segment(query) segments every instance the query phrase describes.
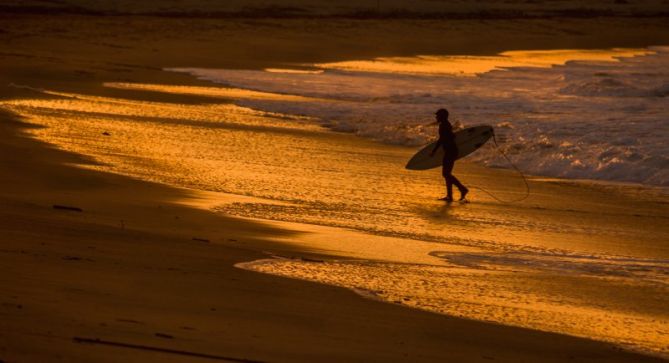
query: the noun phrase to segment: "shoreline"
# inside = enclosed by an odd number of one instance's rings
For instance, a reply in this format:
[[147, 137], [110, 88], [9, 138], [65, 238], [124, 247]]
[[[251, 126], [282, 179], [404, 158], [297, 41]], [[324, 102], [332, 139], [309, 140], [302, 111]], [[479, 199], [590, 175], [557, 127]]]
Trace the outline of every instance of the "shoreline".
[[[540, 320], [524, 322], [495, 314], [490, 315], [467, 312], [469, 305], [456, 309], [445, 309], [414, 290], [444, 282], [436, 278], [432, 282], [428, 276], [418, 275], [422, 282], [417, 285], [401, 281], [404, 275], [410, 280], [416, 269], [426, 268], [435, 273], [440, 271], [453, 275], [455, 282], [468, 274], [476, 272], [489, 274], [511, 272], [521, 278], [521, 270], [527, 270], [533, 274], [548, 273], [548, 276], [556, 275], [573, 285], [592, 282], [587, 279], [607, 279], [608, 274], [599, 275], [596, 271], [610, 264], [618, 266], [612, 276], [625, 275], [627, 263], [651, 268], [656, 262], [662, 264], [669, 260], [663, 259], [649, 251], [644, 254], [641, 250], [634, 254], [617, 254], [613, 251], [606, 253], [583, 250], [551, 250], [539, 253], [543, 259], [536, 262], [521, 260], [520, 266], [513, 264], [509, 271], [502, 261], [533, 255], [528, 246], [518, 246], [524, 253], [510, 251], [499, 256], [473, 245], [444, 241], [417, 239], [406, 236], [396, 236], [356, 229], [344, 230], [342, 226], [327, 226], [289, 220], [265, 220], [273, 225], [308, 232], [288, 240], [278, 239], [293, 246], [280, 252], [269, 250], [262, 259], [235, 264], [235, 267], [262, 273], [346, 288], [366, 298], [425, 311], [477, 321], [489, 322], [505, 326], [530, 327], [539, 331], [564, 333], [572, 336], [593, 338], [595, 331], [585, 332], [574, 327], [546, 324]], [[669, 358], [660, 340], [630, 341], [627, 334], [618, 335], [614, 332], [624, 319], [639, 319], [642, 315], [633, 314], [622, 317], [610, 317], [611, 333], [599, 331], [597, 340], [614, 344], [628, 351], [646, 354], [664, 359]], [[568, 314], [585, 314], [577, 319], [591, 319], [599, 313], [586, 311], [592, 307], [588, 303], [563, 306], [559, 301], [555, 305], [546, 304], [551, 298], [550, 293], [537, 301], [545, 299], [544, 306], [535, 311], [527, 305], [529, 316], [540, 316], [551, 311], [569, 308], [574, 310]], [[627, 323], [632, 331], [651, 331], [642, 320]], [[489, 294], [481, 294], [475, 305], [504, 303], [491, 301]], [[503, 295], [510, 293], [502, 284], [494, 290], [492, 285], [485, 288]], [[606, 218], [620, 218], [615, 211], [596, 213]], [[588, 276], [590, 269], [595, 273], [584, 280], [569, 280], [581, 274]], [[453, 301], [463, 297], [461, 290], [453, 290]], [[453, 260], [446, 264], [436, 256], [453, 256]], [[611, 307], [611, 314], [620, 314], [624, 306]], [[634, 213], [638, 219], [659, 217], [654, 214], [646, 215]], [[592, 218], [592, 213], [572, 211], [584, 218]], [[575, 185], [575, 189], [592, 189], [593, 185]], [[376, 276], [378, 281], [366, 282], [363, 276]], [[635, 188], [627, 191], [633, 199], [639, 191]], [[483, 258], [483, 269], [476, 267], [478, 258]], [[548, 270], [536, 266], [532, 267], [535, 263], [548, 265]], [[394, 255], [391, 251], [403, 250], [404, 254]], [[527, 295], [537, 294], [536, 290], [528, 289]], [[500, 259], [501, 265], [495, 266], [495, 259]], [[629, 290], [630, 296], [636, 296], [636, 292]], [[649, 297], [659, 293], [648, 291]], [[464, 258], [460, 267], [457, 258]], [[591, 301], [600, 301], [594, 294]], [[372, 291], [374, 296], [360, 291]], [[601, 183], [594, 188], [607, 187]], [[615, 280], [608, 280], [612, 288]], [[570, 293], [563, 291], [567, 300]], [[607, 314], [608, 309], [598, 309]], [[569, 190], [559, 186], [557, 190]], [[563, 315], [566, 321], [573, 319]], [[264, 221], [256, 217], [251, 220]], [[491, 265], [484, 264], [490, 259]]]
[[[274, 254], [267, 253], [270, 257], [246, 262], [234, 263], [234, 267], [248, 271], [276, 276], [286, 277], [300, 281], [309, 282], [317, 281], [312, 279], [300, 277], [293, 277], [270, 272], [262, 271], [262, 266], [288, 260], [293, 260], [311, 263], [320, 263], [333, 261], [346, 263], [353, 262], [360, 262], [359, 260], [349, 259], [334, 259], [335, 256], [324, 255], [324, 260], [314, 259], [310, 257], [299, 257], [299, 251], [297, 256], [278, 256]], [[435, 311], [429, 308], [424, 308], [406, 305], [400, 300], [393, 301], [385, 299], [373, 290], [357, 287], [338, 285], [322, 282], [316, 282], [323, 285], [339, 287], [347, 289], [364, 299], [380, 303], [403, 306], [408, 309], [411, 309], [434, 313]], [[613, 345], [631, 354], [640, 354], [645, 356], [657, 358], [665, 361], [669, 360], [669, 354], [628, 344], [610, 342], [595, 339], [595, 341]], [[482, 320], [436, 312], [437, 314], [453, 318], [463, 319], [475, 322], [479, 322], [498, 325], [503, 327], [516, 328], [524, 328], [520, 326], [503, 324], [494, 320]], [[553, 331], [538, 329], [531, 329], [537, 331], [552, 334], [557, 333]], [[565, 335], [583, 339], [589, 339], [586, 337], [568, 334]]]
[[[108, 194], [119, 187], [137, 195], [139, 190], [156, 189], [155, 185], [118, 176], [67, 166], [65, 169], [78, 170], [75, 174], [88, 174], [96, 181], [88, 187], [65, 198], [54, 198], [52, 191], [22, 198], [13, 192], [1, 196], [4, 205], [11, 206], [10, 210], [3, 208], [1, 227], [12, 238], [6, 241], [2, 255], [3, 265], [11, 268], [12, 283], [2, 282], [3, 289], [9, 294], [1, 306], [6, 317], [0, 327], [4, 331], [14, 331], [0, 340], [0, 355], [9, 361], [17, 359], [31, 361], [62, 357], [68, 361], [103, 360], [109, 351], [94, 344], [80, 345], [80, 341], [97, 339], [123, 345], [145, 346], [154, 350], [166, 348], [199, 354], [217, 355], [239, 359], [256, 359], [301, 361], [316, 358], [324, 360], [328, 353], [333, 362], [343, 358], [360, 359], [364, 356], [394, 360], [404, 360], [408, 355], [419, 361], [448, 357], [470, 361], [485, 361], [493, 357], [501, 361], [514, 361], [531, 352], [509, 346], [520, 344], [524, 346], [534, 337], [538, 338], [531, 351], [542, 357], [548, 352], [555, 361], [562, 361], [568, 357], [589, 361], [595, 357], [609, 361], [655, 361], [652, 357], [626, 353], [604, 343], [494, 324], [476, 322], [394, 306], [378, 307], [379, 303], [346, 293], [346, 289], [259, 274], [251, 279], [246, 273], [232, 273], [234, 264], [251, 261], [260, 257], [257, 247], [243, 247], [253, 239], [230, 231], [222, 233], [209, 230], [214, 225], [207, 222], [207, 233], [188, 233], [202, 227], [189, 228], [176, 234], [154, 222], [136, 224], [136, 220], [128, 218], [123, 226], [118, 226], [118, 214], [127, 215], [126, 202], [118, 198], [118, 193]], [[345, 317], [343, 328], [338, 334], [346, 334], [351, 355], [337, 353], [326, 343], [337, 325], [327, 319], [330, 328], [324, 331], [314, 326], [301, 333], [292, 329], [287, 333], [280, 317], [271, 313], [260, 320], [243, 315], [234, 319], [236, 330], [222, 335], [197, 316], [221, 316], [217, 311], [238, 311], [237, 298], [220, 306], [224, 300], [211, 299], [209, 303], [195, 301], [188, 303], [181, 298], [172, 303], [167, 300], [147, 304], [155, 296], [185, 289], [180, 274], [191, 275], [199, 280], [198, 285], [212, 284], [227, 286], [224, 290], [239, 294], [247, 309], [264, 315], [270, 313], [262, 302], [259, 306], [257, 301], [273, 301], [271, 290], [284, 298], [286, 291], [299, 291], [295, 297], [291, 297], [292, 304], [299, 303], [302, 307], [297, 311], [281, 303], [277, 308], [282, 311], [318, 321], [326, 317], [320, 313], [321, 309]], [[97, 278], [111, 273], [127, 283], [138, 278], [157, 284], [164, 277], [145, 275], [149, 269], [173, 275], [172, 284], [161, 283], [143, 291], [135, 287], [133, 295], [118, 295], [117, 288]], [[252, 353], [244, 343], [221, 348], [220, 339], [237, 341], [239, 336], [268, 330], [276, 342], [265, 347], [262, 354]], [[115, 348], [114, 356], [129, 361], [142, 361], [158, 353], [132, 348]], [[83, 207], [84, 218], [51, 210], [49, 200]], [[305, 351], [306, 355], [299, 354], [281, 337], [308, 339], [320, 343]], [[220, 216], [206, 217], [203, 211], [180, 210], [181, 219], [195, 221], [210, 220], [218, 225], [222, 221]], [[192, 240], [190, 236], [208, 237], [214, 233], [234, 237], [235, 241], [204, 243]], [[36, 262], [52, 274], [27, 278], [27, 267]], [[183, 265], [187, 263], [224, 265], [202, 275], [202, 267], [169, 267], [175, 263]], [[166, 319], [147, 309], [152, 306], [189, 318]], [[355, 346], [371, 344], [375, 345], [381, 343], [385, 346], [383, 352], [374, 349], [364, 354]], [[76, 312], [69, 312], [60, 302], [66, 295]], [[106, 179], [103, 195], [90, 188]], [[437, 340], [414, 339], [431, 330]], [[386, 335], [404, 337], [413, 343], [397, 345], [396, 339]], [[157, 253], [165, 257], [161, 263], [145, 258]], [[249, 283], [253, 286], [261, 282], [260, 287], [252, 289], [251, 301], [246, 297]], [[330, 301], [337, 301], [345, 310], [332, 311]], [[56, 300], [44, 301], [39, 296], [48, 291]], [[101, 197], [109, 207], [93, 207]], [[80, 242], [81, 232], [90, 238], [83, 246]], [[401, 323], [397, 328], [388, 326], [387, 319]], [[176, 211], [166, 205], [162, 209], [169, 215]], [[470, 341], [475, 336], [483, 336], [481, 344]], [[29, 233], [23, 229], [24, 222], [33, 225]], [[358, 310], [362, 315], [352, 321], [350, 314], [357, 314]], [[29, 183], [23, 183], [21, 189], [31, 190]], [[465, 334], [464, 341], [460, 337], [471, 328], [474, 335]], [[448, 333], [453, 323], [457, 333]], [[455, 350], [443, 349], [453, 343]], [[149, 196], [164, 194], [154, 190]], [[222, 316], [228, 320], [232, 317], [225, 312]], [[387, 346], [388, 342], [395, 342], [395, 348]], [[144, 240], [141, 247], [133, 241]], [[114, 305], [121, 302], [123, 306], [132, 303], [125, 308]], [[33, 325], [34, 319], [40, 320], [40, 325]], [[484, 347], [493, 342], [493, 350]], [[63, 154], [55, 149], [49, 154]], [[103, 268], [92, 268], [101, 262]], [[161, 358], [169, 358], [169, 353], [164, 353]], [[101, 299], [95, 297], [106, 290]], [[241, 220], [232, 221], [238, 227]], [[224, 267], [231, 257], [230, 267]], [[250, 322], [256, 328], [245, 327]], [[44, 237], [48, 243], [39, 244]], [[220, 307], [205, 308], [210, 304]], [[406, 348], [412, 353], [401, 353]], [[428, 348], [433, 344], [440, 349]], [[62, 175], [69, 178], [70, 171]], [[178, 259], [171, 257], [176, 251]], [[88, 276], [81, 280], [82, 272]], [[61, 231], [50, 226], [60, 226]], [[53, 315], [53, 308], [60, 312]], [[91, 196], [96, 199], [85, 202]], [[122, 245], [129, 249], [124, 253]], [[112, 266], [124, 266], [122, 270]], [[164, 220], [166, 215], [156, 217]], [[15, 140], [4, 140], [15, 144]], [[354, 328], [348, 326], [355, 321]], [[4, 182], [3, 190], [8, 191]], [[110, 210], [113, 203], [118, 205]], [[189, 278], [190, 283], [197, 281]]]
[[[15, 115], [2, 114], [0, 150], [1, 229], [5, 234], [1, 259], [8, 272], [0, 282], [6, 294], [0, 306], [2, 318], [0, 340], [0, 359], [35, 361], [53, 360], [74, 361], [144, 361], [171, 357], [144, 350], [82, 345], [76, 338], [89, 338], [223, 356], [229, 358], [274, 361], [352, 360], [429, 361], [444, 359], [467, 361], [569, 360], [656, 361], [654, 357], [625, 352], [612, 345], [591, 340], [450, 317], [362, 299], [346, 289], [239, 270], [233, 265], [263, 257], [262, 246], [277, 246], [276, 237], [293, 239], [303, 232], [282, 229], [241, 218], [226, 217], [179, 204], [198, 195], [189, 191], [71, 165], [92, 162], [86, 155], [74, 155], [27, 136], [25, 130], [36, 126], [19, 121]], [[198, 98], [143, 94], [103, 89], [100, 82], [126, 78], [144, 82], [155, 80], [194, 85], [205, 84], [184, 75], [168, 75], [153, 66], [160, 62], [179, 62], [180, 55], [172, 53], [169, 60], [142, 61], [142, 50], [130, 67], [114, 65], [106, 57], [114, 47], [103, 46], [107, 51], [97, 55], [98, 46], [92, 45], [71, 50], [79, 55], [61, 55], [55, 62], [42, 52], [53, 46], [43, 39], [19, 51], [39, 55], [19, 65], [13, 55], [1, 55], [1, 62], [15, 73], [0, 75], [0, 80], [92, 94], [114, 94], [136, 99], [176, 100], [186, 103], [203, 101]], [[21, 97], [25, 91], [2, 88], [0, 97]], [[55, 203], [81, 208], [82, 212], [66, 212], [52, 208]], [[114, 42], [135, 43], [122, 37]], [[243, 64], [238, 59], [222, 63]]]

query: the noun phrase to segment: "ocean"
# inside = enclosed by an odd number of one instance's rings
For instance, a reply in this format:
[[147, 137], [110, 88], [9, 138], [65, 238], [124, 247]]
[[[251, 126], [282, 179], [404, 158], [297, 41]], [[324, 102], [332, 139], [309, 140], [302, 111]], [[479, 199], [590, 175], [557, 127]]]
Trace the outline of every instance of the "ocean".
[[[304, 96], [309, 100], [251, 99], [242, 100], [237, 104], [258, 110], [311, 117], [334, 130], [350, 132], [384, 142], [405, 145], [422, 145], [434, 138], [434, 129], [424, 125], [433, 120], [433, 112], [442, 106], [449, 109], [453, 119], [463, 125], [492, 124], [504, 142], [503, 148], [520, 168], [531, 174], [565, 178], [613, 180], [665, 186], [669, 186], [669, 151], [665, 141], [669, 135], [669, 47], [656, 47], [648, 49], [527, 51], [506, 52], [496, 56], [430, 56], [380, 59], [322, 64], [305, 64], [299, 69], [239, 70], [205, 69], [172, 69], [230, 87], [280, 94]], [[488, 166], [509, 167], [491, 147], [473, 156], [472, 160]]]

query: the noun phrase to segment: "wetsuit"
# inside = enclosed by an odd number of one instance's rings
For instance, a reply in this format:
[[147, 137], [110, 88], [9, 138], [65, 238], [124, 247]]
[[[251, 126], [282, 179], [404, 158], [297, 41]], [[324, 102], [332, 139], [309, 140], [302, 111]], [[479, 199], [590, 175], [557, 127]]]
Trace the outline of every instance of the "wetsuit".
[[455, 143], [455, 136], [453, 132], [451, 124], [448, 122], [443, 122], [439, 124], [439, 139], [435, 148], [435, 149], [440, 146], [443, 147], [444, 151], [442, 175], [446, 178], [449, 174], [450, 176], [453, 169], [455, 160], [457, 159], [458, 151], [457, 147]]
[[435, 148], [436, 151], [439, 146], [443, 147], [444, 151], [442, 174], [446, 181], [447, 193], [447, 198], [452, 198], [452, 186], [454, 185], [462, 192], [468, 190], [456, 177], [451, 174], [454, 167], [454, 163], [458, 156], [458, 150], [455, 141], [455, 136], [452, 129], [452, 125], [447, 121], [443, 122], [439, 123], [439, 139]]

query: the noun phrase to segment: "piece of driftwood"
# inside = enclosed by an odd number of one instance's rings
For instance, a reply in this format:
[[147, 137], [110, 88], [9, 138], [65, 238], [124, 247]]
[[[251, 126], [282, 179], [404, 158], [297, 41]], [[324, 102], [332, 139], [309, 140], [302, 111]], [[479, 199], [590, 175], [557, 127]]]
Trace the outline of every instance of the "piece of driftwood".
[[173, 349], [158, 347], [112, 341], [95, 338], [73, 337], [73, 342], [84, 344], [94, 344], [141, 350], [151, 351], [186, 356], [212, 359], [215, 360], [220, 360], [232, 362], [249, 363], [263, 363], [262, 361], [224, 356], [202, 353]]
[[61, 205], [53, 205], [54, 210], [55, 209], [62, 210], [74, 211], [79, 212], [83, 212], [83, 210], [81, 208], [77, 207]]

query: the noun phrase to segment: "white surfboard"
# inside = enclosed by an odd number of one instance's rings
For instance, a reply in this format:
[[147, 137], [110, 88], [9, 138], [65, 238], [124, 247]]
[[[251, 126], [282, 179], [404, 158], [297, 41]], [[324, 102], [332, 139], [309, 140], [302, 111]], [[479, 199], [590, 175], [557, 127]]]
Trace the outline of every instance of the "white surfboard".
[[[485, 144], [493, 135], [493, 128], [488, 125], [481, 125], [468, 128], [455, 132], [455, 140], [458, 150], [458, 155], [457, 160], [470, 154]], [[433, 156], [429, 156], [436, 144], [436, 141], [429, 144], [416, 153], [409, 161], [406, 166], [406, 169], [413, 170], [425, 170], [435, 168], [442, 165], [444, 152], [443, 147], [439, 147]]]

